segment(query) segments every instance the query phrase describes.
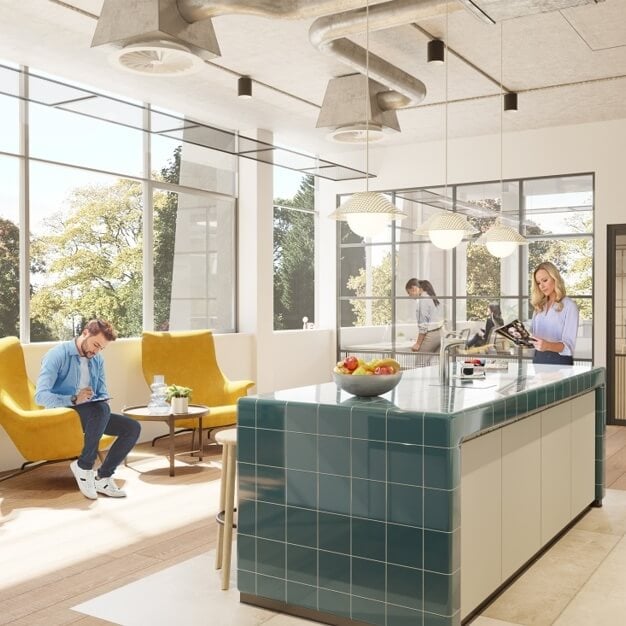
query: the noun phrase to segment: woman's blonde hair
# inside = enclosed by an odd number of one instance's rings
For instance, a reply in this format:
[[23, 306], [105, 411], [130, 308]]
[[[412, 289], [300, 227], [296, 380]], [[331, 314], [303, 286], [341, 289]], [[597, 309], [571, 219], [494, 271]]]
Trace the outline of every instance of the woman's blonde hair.
[[547, 301], [545, 296], [538, 287], [536, 279], [536, 275], [539, 270], [545, 270], [555, 283], [555, 310], [560, 311], [564, 308], [562, 301], [566, 294], [566, 288], [562, 277], [557, 267], [552, 262], [542, 262], [534, 269], [531, 284], [531, 303], [535, 311], [542, 311]]

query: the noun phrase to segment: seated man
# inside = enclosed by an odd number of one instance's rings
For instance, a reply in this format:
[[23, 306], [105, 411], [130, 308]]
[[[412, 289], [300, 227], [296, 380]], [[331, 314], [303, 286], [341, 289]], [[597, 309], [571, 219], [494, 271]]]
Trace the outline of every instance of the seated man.
[[[35, 393], [35, 401], [46, 408], [71, 406], [78, 413], [84, 434], [84, 446], [79, 458], [71, 463], [70, 468], [76, 479], [79, 488], [85, 497], [96, 500], [98, 493], [113, 497], [125, 497], [126, 493], [118, 488], [112, 477], [115, 470], [134, 446], [140, 434], [140, 424], [132, 419], [112, 412], [107, 401], [97, 399], [108, 397], [105, 379], [103, 358], [99, 353], [112, 341], [116, 340], [116, 334], [110, 323], [102, 320], [91, 320], [76, 339], [57, 345], [44, 355]], [[99, 442], [103, 434], [115, 436], [115, 440], [97, 473], [93, 469], [98, 451]]]

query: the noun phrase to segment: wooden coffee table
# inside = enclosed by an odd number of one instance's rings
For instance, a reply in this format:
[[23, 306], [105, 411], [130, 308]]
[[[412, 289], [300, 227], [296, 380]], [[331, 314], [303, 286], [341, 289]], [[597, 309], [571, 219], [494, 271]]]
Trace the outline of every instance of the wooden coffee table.
[[202, 445], [202, 421], [205, 416], [209, 414], [210, 410], [206, 405], [189, 405], [188, 412], [183, 414], [176, 414], [172, 413], [157, 415], [150, 411], [152, 410], [145, 405], [141, 405], [123, 408], [123, 414], [134, 419], [141, 421], [160, 421], [169, 424], [169, 458], [170, 466], [169, 475], [174, 477], [175, 473], [174, 461], [175, 457], [174, 446], [175, 428], [176, 420], [194, 418], [198, 420], [198, 426], [200, 434], [199, 439], [200, 443], [199, 456], [199, 461], [203, 460]]

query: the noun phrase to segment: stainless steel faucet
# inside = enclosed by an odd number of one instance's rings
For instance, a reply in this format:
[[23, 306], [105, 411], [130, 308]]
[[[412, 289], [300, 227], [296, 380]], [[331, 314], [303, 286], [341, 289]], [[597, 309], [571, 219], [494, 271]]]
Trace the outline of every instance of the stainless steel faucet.
[[441, 384], [449, 384], [449, 363], [450, 349], [466, 344], [466, 340], [453, 336], [451, 337], [446, 337], [442, 338], [441, 342], [439, 360], [439, 376]]

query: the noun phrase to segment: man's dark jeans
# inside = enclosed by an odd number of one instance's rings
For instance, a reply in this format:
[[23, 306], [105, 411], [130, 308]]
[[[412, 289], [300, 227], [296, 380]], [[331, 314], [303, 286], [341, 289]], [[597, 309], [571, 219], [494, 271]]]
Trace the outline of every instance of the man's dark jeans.
[[137, 421], [122, 415], [112, 413], [107, 402], [103, 402], [83, 403], [73, 407], [79, 414], [84, 434], [84, 447], [78, 459], [79, 467], [86, 470], [92, 469], [97, 456], [99, 442], [103, 434], [117, 437], [109, 450], [105, 459], [98, 471], [98, 476], [102, 478], [112, 476], [116, 468], [125, 458], [135, 444], [140, 434], [140, 426]]

